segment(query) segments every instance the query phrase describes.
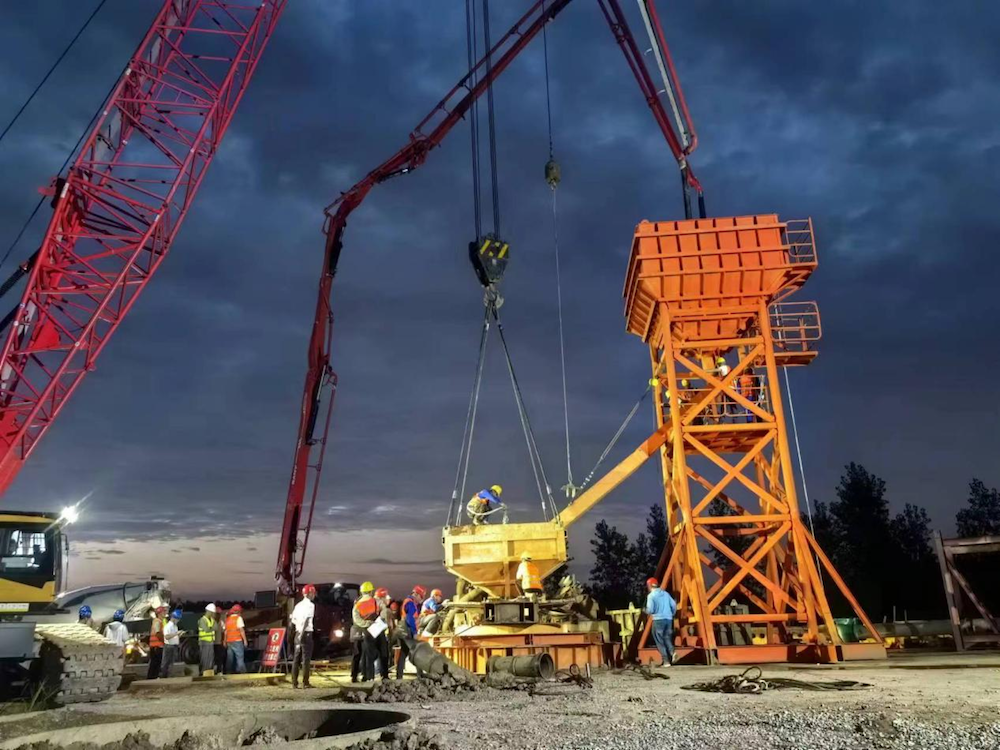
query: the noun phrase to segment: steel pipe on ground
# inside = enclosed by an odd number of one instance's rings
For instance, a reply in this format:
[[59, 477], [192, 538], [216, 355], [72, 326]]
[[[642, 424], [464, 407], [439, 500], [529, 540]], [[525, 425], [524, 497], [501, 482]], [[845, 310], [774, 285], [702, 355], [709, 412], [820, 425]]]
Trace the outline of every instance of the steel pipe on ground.
[[544, 679], [551, 679], [555, 672], [555, 666], [552, 657], [546, 653], [541, 653], [529, 656], [492, 656], [487, 663], [487, 673], [506, 673], [514, 676]]

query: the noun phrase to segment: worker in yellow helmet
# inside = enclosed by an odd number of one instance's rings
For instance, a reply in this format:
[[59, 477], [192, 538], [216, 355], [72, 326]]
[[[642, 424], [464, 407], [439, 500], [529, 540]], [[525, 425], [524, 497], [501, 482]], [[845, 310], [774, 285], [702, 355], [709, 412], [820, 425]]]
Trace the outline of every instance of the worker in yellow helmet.
[[490, 516], [498, 512], [502, 512], [502, 521], [505, 525], [508, 521], [507, 506], [500, 500], [503, 490], [500, 485], [494, 484], [488, 489], [482, 490], [471, 498], [467, 505], [467, 512], [474, 525], [489, 523]]
[[374, 679], [374, 640], [368, 632], [369, 628], [378, 616], [379, 612], [379, 603], [374, 597], [375, 585], [370, 581], [365, 581], [360, 588], [360, 596], [355, 602], [352, 613], [352, 624], [350, 637], [352, 648], [351, 683], [357, 682], [360, 672], [363, 680], [368, 681]]
[[535, 601], [542, 592], [542, 578], [539, 568], [532, 560], [531, 554], [526, 551], [521, 554], [521, 560], [515, 576], [523, 596], [528, 597], [531, 601]]

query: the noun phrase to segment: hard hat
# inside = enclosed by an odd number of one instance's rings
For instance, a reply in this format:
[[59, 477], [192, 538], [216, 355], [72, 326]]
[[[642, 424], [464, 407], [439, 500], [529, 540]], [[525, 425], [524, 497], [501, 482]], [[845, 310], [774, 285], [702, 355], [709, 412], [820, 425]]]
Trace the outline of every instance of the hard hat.
[[526, 551], [525, 551], [521, 553], [520, 559], [523, 561], [531, 560], [532, 559], [530, 554]]
[[426, 590], [423, 586], [419, 585], [415, 585], [413, 588], [413, 593], [422, 598], [426, 596]]
[[501, 486], [497, 484], [491, 486], [491, 490], [494, 494], [498, 495], [502, 495], [503, 490]]
[[237, 613], [242, 612], [242, 608], [241, 604], [237, 603], [234, 603], [230, 609], [230, 612], [235, 612]]
[[431, 597], [439, 597], [443, 596], [442, 591], [439, 589], [433, 589], [431, 592]]
[[373, 583], [370, 581], [366, 581], [361, 584], [360, 589], [361, 593], [365, 594], [369, 594], [373, 592], [375, 588]]
[[719, 356], [715, 359], [716, 364], [725, 364], [726, 360], [721, 356]]
[[92, 617], [92, 612], [91, 608], [87, 605], [82, 605], [79, 610], [79, 619], [88, 618]]
[[646, 584], [650, 586], [659, 587], [660, 583], [656, 578], [652, 577], [651, 577], [646, 580]]
[[651, 378], [648, 382], [651, 387], [655, 387], [659, 385], [660, 383], [659, 379], [657, 378]]
[[316, 595], [317, 591], [315, 586], [311, 584], [307, 584], [303, 586], [302, 591], [303, 596]]
[[214, 603], [210, 603], [205, 607], [205, 611], [211, 613], [215, 613], [217, 612], [217, 608], [215, 604]]
[[388, 591], [385, 587], [381, 587], [376, 590], [375, 595], [378, 598], [384, 598], [388, 597]]
[[113, 620], [118, 622], [122, 622], [125, 617], [125, 613], [123, 609], [119, 609], [114, 612], [113, 616]]
[[161, 604], [156, 606], [154, 610], [157, 613], [164, 612], [169, 608], [165, 605]]
[[689, 386], [689, 381], [686, 379], [682, 379], [680, 383], [680, 385], [684, 388], [688, 388]]
[[183, 617], [183, 613], [181, 609], [176, 609], [170, 614], [171, 618], [179, 620]]

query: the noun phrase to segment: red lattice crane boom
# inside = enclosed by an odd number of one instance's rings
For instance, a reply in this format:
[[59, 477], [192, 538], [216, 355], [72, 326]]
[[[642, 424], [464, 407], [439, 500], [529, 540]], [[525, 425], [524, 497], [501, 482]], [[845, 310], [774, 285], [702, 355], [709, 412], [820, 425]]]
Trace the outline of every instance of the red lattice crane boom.
[[96, 359], [166, 256], [286, 4], [286, 0], [166, 0], [114, 88], [65, 178], [57, 180], [53, 188], [54, 212], [29, 272], [27, 283], [0, 352], [0, 493], [4, 492], [86, 373], [94, 368]]

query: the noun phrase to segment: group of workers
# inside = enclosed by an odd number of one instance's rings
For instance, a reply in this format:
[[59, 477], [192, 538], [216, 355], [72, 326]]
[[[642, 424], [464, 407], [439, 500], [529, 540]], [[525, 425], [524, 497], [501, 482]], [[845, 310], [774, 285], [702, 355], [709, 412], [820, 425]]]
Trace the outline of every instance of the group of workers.
[[[246, 627], [242, 615], [242, 607], [239, 603], [233, 604], [223, 618], [223, 611], [215, 603], [209, 603], [198, 621], [199, 673], [246, 673], [245, 652], [247, 644]], [[167, 614], [169, 607], [161, 604], [155, 608], [149, 635], [149, 666], [147, 672], [147, 679], [169, 676], [171, 668], [179, 659], [180, 638], [183, 634], [178, 625], [184, 614], [181, 609], [175, 609]]]
[[[757, 422], [758, 416], [748, 408], [722, 393], [710, 404], [703, 409], [692, 421], [696, 425], [722, 423], [727, 417], [736, 420], [743, 419], [748, 423]], [[737, 377], [735, 383], [737, 393], [758, 408], [765, 408], [766, 392], [762, 377], [757, 375], [752, 365], [748, 365]], [[689, 406], [698, 403], [708, 391], [707, 387], [696, 389], [688, 378], [681, 378], [678, 382], [678, 391], [677, 396], [681, 411], [686, 411]], [[662, 401], [664, 412], [669, 413], [671, 406], [671, 394], [665, 374], [661, 372], [650, 380], [650, 386], [662, 386]], [[722, 381], [729, 376], [731, 369], [725, 358], [720, 355], [715, 358], [715, 367], [709, 372]]]

